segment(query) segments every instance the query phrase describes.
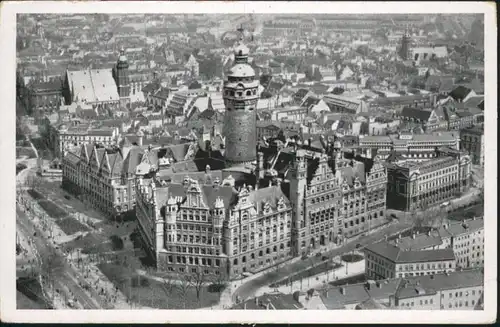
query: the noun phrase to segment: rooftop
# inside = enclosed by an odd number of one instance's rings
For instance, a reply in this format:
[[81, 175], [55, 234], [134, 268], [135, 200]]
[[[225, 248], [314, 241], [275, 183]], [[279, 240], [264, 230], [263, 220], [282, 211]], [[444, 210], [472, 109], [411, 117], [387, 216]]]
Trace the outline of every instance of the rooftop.
[[440, 261], [450, 261], [455, 260], [453, 249], [442, 249], [422, 251], [414, 250], [410, 250], [404, 251], [396, 246], [386, 241], [382, 241], [368, 246], [365, 249], [383, 257], [395, 263], [429, 262]]

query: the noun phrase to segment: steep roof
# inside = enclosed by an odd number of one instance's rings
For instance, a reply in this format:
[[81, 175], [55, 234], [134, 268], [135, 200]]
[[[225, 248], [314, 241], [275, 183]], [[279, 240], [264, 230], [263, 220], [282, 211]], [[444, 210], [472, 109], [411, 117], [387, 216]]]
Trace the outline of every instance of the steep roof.
[[442, 249], [422, 251], [414, 250], [403, 251], [400, 248], [385, 241], [377, 243], [367, 246], [366, 249], [377, 254], [386, 258], [387, 259], [396, 263], [402, 263], [425, 262], [438, 261], [455, 260], [453, 249]]
[[70, 71], [66, 73], [70, 89], [74, 97], [83, 102], [94, 102], [115, 101], [119, 100], [119, 97], [115, 80], [114, 80], [111, 69], [96, 69], [90, 70]]
[[455, 100], [462, 100], [472, 91], [470, 88], [460, 85], [459, 85], [450, 92], [449, 95]]
[[[204, 185], [200, 185], [201, 195], [205, 204], [212, 209], [214, 206], [216, 198], [221, 198], [223, 202], [226, 209], [235, 201], [236, 193], [232, 187], [222, 186]], [[184, 200], [190, 190], [191, 183], [185, 186], [185, 185], [178, 183], [172, 183], [167, 186], [161, 188], [157, 188], [157, 191], [161, 190], [157, 195], [158, 202], [165, 204], [169, 197], [180, 197]]]
[[422, 234], [415, 235], [415, 239], [411, 236], [405, 237], [398, 240], [397, 243], [392, 242], [390, 243], [396, 246], [402, 250], [420, 250], [434, 246], [438, 246], [442, 244], [442, 238], [438, 235], [433, 234], [429, 235], [424, 233]]
[[292, 294], [284, 294], [281, 293], [277, 294], [265, 294], [254, 299], [250, 299], [240, 303], [232, 307], [231, 309], [236, 310], [292, 310], [303, 309], [303, 305], [294, 298]]
[[409, 119], [414, 118], [412, 119], [417, 119], [421, 121], [427, 121], [429, 118], [432, 112], [431, 110], [425, 110], [416, 108], [408, 107], [404, 107], [400, 114], [401, 117], [404, 117]]
[[395, 295], [400, 299], [409, 298], [425, 295], [434, 294], [438, 291], [452, 290], [479, 286], [484, 285], [484, 275], [481, 270], [475, 269], [471, 270], [465, 270], [446, 273], [405, 278], [401, 284]]

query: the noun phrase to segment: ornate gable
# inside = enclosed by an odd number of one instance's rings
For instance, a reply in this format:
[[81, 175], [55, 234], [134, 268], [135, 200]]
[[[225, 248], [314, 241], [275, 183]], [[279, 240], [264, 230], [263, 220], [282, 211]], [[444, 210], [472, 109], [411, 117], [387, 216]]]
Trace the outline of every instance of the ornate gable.
[[189, 185], [187, 189], [187, 206], [190, 207], [203, 208], [207, 208], [207, 205], [205, 204], [203, 194], [200, 186], [198, 182], [198, 181], [191, 179]]
[[278, 206], [278, 210], [284, 210], [286, 208], [285, 203], [283, 196], [281, 196], [278, 201], [277, 206]]
[[267, 201], [263, 203], [263, 213], [266, 214], [270, 214], [272, 212], [271, 205]]
[[109, 161], [109, 157], [107, 152], [105, 152], [103, 158], [101, 165], [101, 170], [106, 172], [109, 173], [111, 169], [110, 163]]
[[87, 153], [87, 148], [86, 144], [82, 144], [81, 149], [81, 153], [80, 157], [84, 159], [85, 163], [89, 163], [89, 160], [90, 156], [88, 152]]
[[100, 168], [98, 156], [97, 158], [97, 148], [94, 147], [90, 156], [89, 163], [91, 167], [91, 168], [95, 168], [96, 170]]
[[361, 183], [359, 177], [356, 176], [354, 182], [354, 188], [356, 188], [357, 189], [361, 187]]
[[342, 191], [344, 192], [348, 192], [350, 189], [349, 185], [346, 179], [344, 177], [342, 184]]

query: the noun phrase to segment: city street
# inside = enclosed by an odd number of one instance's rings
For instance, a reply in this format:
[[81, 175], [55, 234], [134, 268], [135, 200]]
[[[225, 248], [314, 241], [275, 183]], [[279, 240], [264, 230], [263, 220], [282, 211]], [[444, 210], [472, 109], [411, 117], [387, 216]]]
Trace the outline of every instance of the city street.
[[54, 287], [62, 290], [66, 286], [77, 301], [82, 305], [84, 309], [98, 309], [101, 307], [98, 302], [91, 297], [82, 289], [78, 283], [77, 274], [75, 270], [70, 267], [62, 253], [58, 252], [55, 248], [54, 244], [43, 237], [42, 231], [36, 226], [32, 222], [26, 213], [18, 206], [17, 209], [18, 232], [23, 234], [31, 239], [34, 247], [38, 253], [38, 257], [42, 260], [47, 260], [50, 255], [55, 254], [59, 260], [53, 260], [55, 264], [52, 268]]
[[[243, 280], [231, 283], [232, 288], [237, 287], [235, 291], [232, 294], [232, 301], [235, 302], [237, 297], [241, 300], [254, 296], [261, 289], [267, 287], [272, 283], [280, 280], [295, 272], [303, 270], [311, 266], [311, 259], [316, 265], [321, 261], [321, 257], [316, 257], [314, 256], [307, 260], [298, 260], [289, 264], [286, 270], [276, 271], [275, 270], [262, 272]], [[359, 244], [358, 249], [381, 240], [388, 236], [399, 233], [410, 228], [410, 224], [397, 222], [373, 233], [365, 236], [358, 240], [353, 240], [338, 248], [322, 253], [323, 256], [335, 257], [356, 250], [357, 245]]]

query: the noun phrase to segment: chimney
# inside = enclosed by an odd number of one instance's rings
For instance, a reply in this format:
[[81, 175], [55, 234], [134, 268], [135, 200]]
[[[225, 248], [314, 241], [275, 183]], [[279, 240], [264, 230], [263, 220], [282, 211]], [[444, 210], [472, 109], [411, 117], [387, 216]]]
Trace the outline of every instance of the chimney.
[[400, 233], [398, 236], [398, 239], [401, 239], [402, 237]]
[[256, 306], [259, 306], [259, 302], [258, 297], [255, 297], [255, 302]]
[[377, 281], [376, 284], [377, 288], [381, 288], [382, 286], [381, 282], [379, 281]]
[[414, 232], [412, 235], [412, 239], [415, 239], [416, 235]]
[[340, 293], [343, 295], [347, 294], [346, 293], [346, 288], [344, 287], [340, 287]]
[[428, 235], [430, 238], [431, 233], [431, 230], [430, 229], [427, 233], [427, 237]]

